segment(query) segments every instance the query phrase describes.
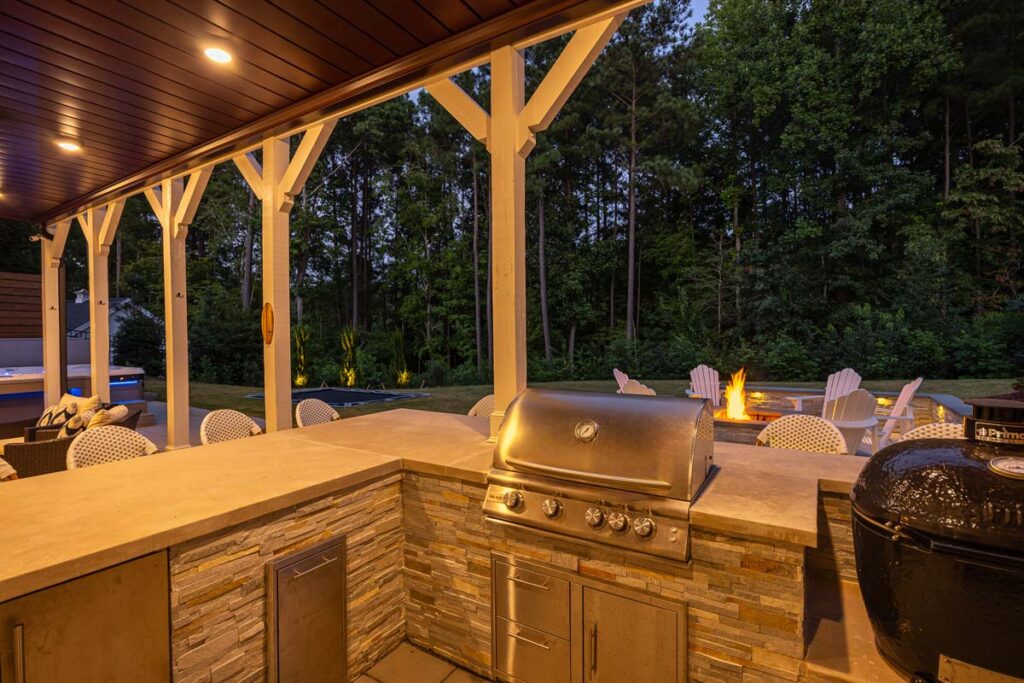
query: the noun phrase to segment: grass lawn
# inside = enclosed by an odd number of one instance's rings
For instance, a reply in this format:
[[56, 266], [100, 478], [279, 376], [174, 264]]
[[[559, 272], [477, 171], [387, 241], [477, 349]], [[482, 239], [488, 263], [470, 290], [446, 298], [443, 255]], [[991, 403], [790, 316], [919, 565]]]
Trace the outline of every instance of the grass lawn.
[[[344, 417], [378, 412], [399, 407], [465, 414], [478, 399], [492, 391], [490, 385], [414, 389], [422, 393], [429, 393], [430, 397], [338, 409]], [[245, 398], [249, 394], [262, 393], [262, 387], [250, 387], [197, 383], [191, 383], [190, 388], [190, 401], [192, 406], [207, 409], [232, 408], [253, 416], [264, 417], [264, 405], [261, 399]], [[1009, 392], [1015, 379], [980, 379], [976, 380], [926, 380], [921, 389], [921, 393], [947, 393], [963, 398], [969, 398]], [[612, 379], [606, 381], [579, 381], [531, 383], [532, 386], [590, 391], [614, 391], [617, 387]], [[644, 382], [660, 394], [679, 395], [690, 385], [688, 379], [673, 380], [652, 380]], [[862, 387], [870, 391], [899, 391], [907, 380], [864, 381]], [[154, 392], [161, 401], [166, 401], [166, 385], [164, 380], [147, 376], [145, 380], [146, 391]], [[767, 382], [758, 384], [764, 386], [782, 386], [798, 388], [824, 388], [824, 382]]]

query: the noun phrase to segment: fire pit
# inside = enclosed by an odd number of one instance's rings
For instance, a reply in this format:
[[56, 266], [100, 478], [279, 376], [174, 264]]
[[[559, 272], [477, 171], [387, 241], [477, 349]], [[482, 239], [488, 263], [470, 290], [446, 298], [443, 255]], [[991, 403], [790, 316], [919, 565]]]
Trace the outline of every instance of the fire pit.
[[715, 440], [718, 441], [747, 444], [753, 444], [757, 436], [769, 422], [781, 417], [783, 413], [758, 407], [751, 402], [745, 388], [746, 378], [745, 369], [742, 368], [731, 376], [725, 390], [725, 407], [719, 409], [714, 413]]

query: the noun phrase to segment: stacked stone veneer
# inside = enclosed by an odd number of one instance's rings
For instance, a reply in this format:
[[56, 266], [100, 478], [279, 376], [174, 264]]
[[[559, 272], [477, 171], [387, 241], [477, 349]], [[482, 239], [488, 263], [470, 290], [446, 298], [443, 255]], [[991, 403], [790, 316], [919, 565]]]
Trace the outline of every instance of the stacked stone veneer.
[[818, 542], [816, 548], [809, 548], [807, 552], [808, 570], [817, 574], [828, 575], [836, 575], [843, 580], [856, 581], [857, 577], [852, 534], [852, 509], [849, 495], [830, 492], [822, 492], [819, 497], [818, 514]]
[[265, 624], [266, 610], [266, 563], [279, 556], [295, 552], [333, 536], [347, 534], [349, 659], [349, 675], [356, 676], [405, 638], [401, 477], [396, 475], [350, 493], [331, 495], [171, 548], [170, 557], [173, 680], [178, 683], [265, 680], [266, 654]]
[[544, 539], [528, 532], [485, 524], [481, 511], [485, 490], [481, 485], [437, 477], [408, 474], [403, 479], [407, 635], [409, 639], [483, 675], [489, 674], [491, 662], [490, 552], [500, 551], [580, 572], [584, 575], [688, 604], [689, 681], [796, 681], [803, 675], [804, 547], [766, 542], [697, 530], [692, 531], [692, 563], [688, 565], [632, 556], [614, 551]]

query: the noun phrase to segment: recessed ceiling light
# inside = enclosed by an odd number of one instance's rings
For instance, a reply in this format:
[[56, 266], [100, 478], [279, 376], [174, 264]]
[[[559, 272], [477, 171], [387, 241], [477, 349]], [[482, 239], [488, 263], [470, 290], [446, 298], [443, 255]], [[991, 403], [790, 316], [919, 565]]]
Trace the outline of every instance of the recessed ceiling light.
[[57, 140], [57, 146], [66, 151], [73, 152], [77, 152], [81, 150], [81, 148], [79, 144], [73, 141], [65, 139]]
[[206, 57], [215, 62], [223, 64], [232, 61], [232, 55], [228, 52], [220, 48], [210, 47], [203, 50]]

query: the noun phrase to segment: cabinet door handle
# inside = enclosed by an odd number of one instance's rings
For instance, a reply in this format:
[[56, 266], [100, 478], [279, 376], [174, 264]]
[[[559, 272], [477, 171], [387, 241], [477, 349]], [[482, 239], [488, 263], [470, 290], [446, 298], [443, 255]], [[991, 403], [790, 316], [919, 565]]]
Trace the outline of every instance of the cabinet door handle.
[[590, 626], [590, 646], [591, 651], [590, 664], [590, 677], [592, 678], [596, 675], [597, 667], [597, 655], [598, 635], [597, 624], [595, 623]]
[[14, 668], [14, 683], [25, 683], [25, 667], [24, 628], [23, 624], [16, 624], [13, 629], [13, 646]]
[[508, 636], [512, 638], [546, 650], [550, 650], [550, 646], [544, 643], [538, 642], [515, 633], [509, 632]]
[[522, 585], [547, 591], [550, 590], [549, 586], [546, 584], [537, 583], [526, 580], [517, 576], [509, 576], [508, 578], [511, 582]]
[[294, 580], [314, 572], [338, 560], [338, 556], [334, 557], [321, 557], [321, 562], [313, 567], [303, 571], [296, 570], [293, 576]]

